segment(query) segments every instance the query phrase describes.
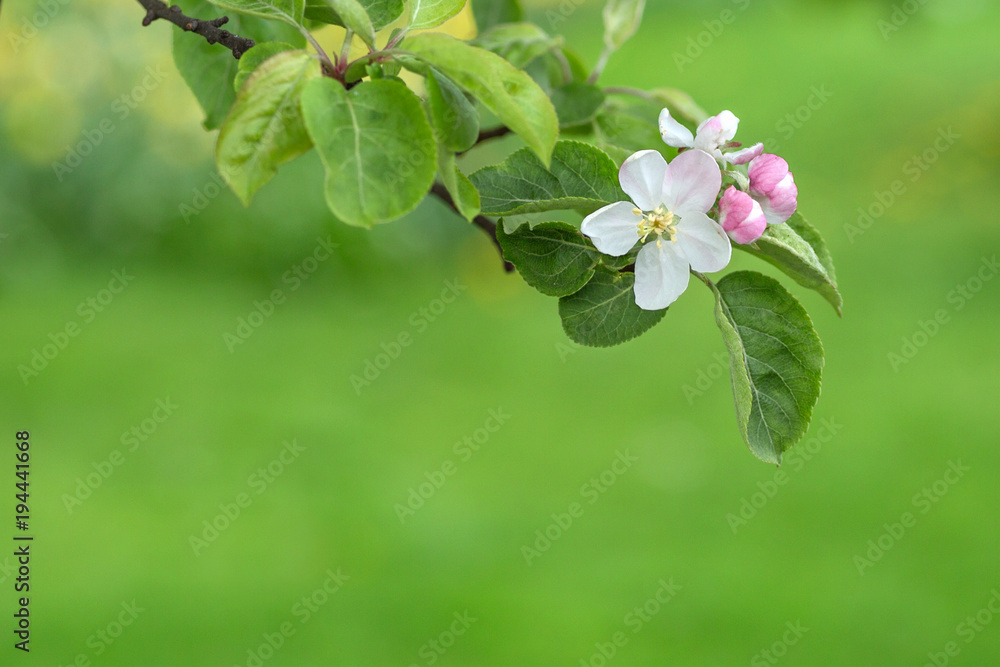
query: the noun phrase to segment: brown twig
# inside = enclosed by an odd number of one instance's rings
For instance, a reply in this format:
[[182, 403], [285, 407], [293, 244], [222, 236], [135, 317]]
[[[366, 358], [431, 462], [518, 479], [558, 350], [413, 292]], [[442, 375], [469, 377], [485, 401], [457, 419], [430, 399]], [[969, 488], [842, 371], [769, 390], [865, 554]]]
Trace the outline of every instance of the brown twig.
[[[480, 215], [472, 220], [472, 224], [484, 232], [491, 240], [499, 252], [504, 264], [504, 268], [506, 272], [511, 273], [515, 271], [515, 267], [503, 258], [503, 252], [496, 235], [497, 231], [497, 223], [484, 216]], [[431, 193], [439, 198], [451, 208], [458, 213], [459, 211], [452, 197], [443, 184], [439, 183], [435, 183], [431, 189]]]
[[164, 19], [187, 31], [193, 32], [205, 38], [209, 44], [220, 43], [233, 53], [234, 58], [239, 59], [244, 53], [255, 45], [254, 40], [237, 36], [220, 28], [230, 20], [225, 16], [209, 20], [201, 20], [184, 15], [178, 5], [168, 6], [160, 0], [136, 0], [147, 10], [142, 22], [143, 26], [148, 26], [157, 19]]
[[[496, 128], [481, 131], [475, 145], [472, 147], [474, 148], [478, 147], [482, 143], [492, 139], [499, 138], [509, 135], [513, 132], [509, 127], [504, 126], [500, 126]], [[469, 151], [464, 151], [456, 155], [463, 155]]]

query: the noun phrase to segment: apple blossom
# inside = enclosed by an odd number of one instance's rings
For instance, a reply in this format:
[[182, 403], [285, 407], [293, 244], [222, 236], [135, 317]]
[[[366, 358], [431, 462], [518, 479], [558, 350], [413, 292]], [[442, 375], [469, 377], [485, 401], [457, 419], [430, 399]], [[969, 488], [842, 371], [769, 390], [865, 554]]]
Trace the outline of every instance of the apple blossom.
[[719, 203], [719, 222], [731, 239], [740, 244], [745, 245], [752, 243], [762, 236], [767, 226], [766, 218], [759, 203], [745, 193], [731, 185], [724, 193]]
[[752, 160], [749, 166], [749, 193], [760, 205], [766, 217], [768, 224], [778, 224], [786, 222], [797, 210], [797, 186], [785, 160], [774, 154], [764, 154]]
[[649, 150], [633, 154], [621, 167], [619, 176], [621, 187], [632, 200], [609, 205], [588, 216], [582, 223], [582, 230], [602, 253], [614, 256], [627, 255], [639, 240], [644, 244], [636, 260], [634, 293], [637, 306], [645, 310], [662, 310], [672, 304], [688, 287], [691, 271], [714, 272], [726, 268], [731, 258], [732, 248], [729, 238], [720, 225], [706, 215], [716, 202], [721, 185], [721, 173], [717, 164], [702, 151], [687, 151], [668, 164], [658, 151]]
[[665, 108], [661, 112], [659, 120], [660, 133], [665, 143], [676, 148], [694, 148], [707, 153], [713, 157], [724, 167], [727, 162], [736, 165], [746, 164], [763, 153], [763, 144], [759, 143], [744, 149], [724, 153], [723, 149], [738, 148], [742, 145], [734, 141], [740, 120], [728, 110], [707, 119], [699, 125], [695, 134], [672, 117], [669, 110]]

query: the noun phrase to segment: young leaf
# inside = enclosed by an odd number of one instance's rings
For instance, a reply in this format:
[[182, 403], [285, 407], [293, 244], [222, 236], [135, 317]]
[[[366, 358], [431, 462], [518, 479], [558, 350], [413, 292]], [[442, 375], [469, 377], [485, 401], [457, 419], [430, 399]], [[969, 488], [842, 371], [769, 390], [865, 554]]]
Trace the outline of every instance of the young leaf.
[[266, 42], [257, 44], [249, 50], [240, 58], [237, 72], [233, 81], [234, 97], [244, 83], [262, 63], [281, 52], [295, 50], [300, 47], [280, 42]]
[[437, 27], [456, 15], [464, 8], [467, 0], [410, 0], [410, 30], [422, 30]]
[[835, 308], [838, 314], [842, 313], [843, 299], [838, 289], [832, 259], [824, 241], [817, 230], [808, 223], [800, 214], [796, 213], [784, 224], [770, 225], [760, 239], [753, 244], [744, 246], [736, 243], [737, 247], [765, 260], [778, 268], [801, 285], [819, 293]]
[[563, 222], [544, 222], [533, 228], [526, 222], [508, 235], [503, 224], [498, 224], [497, 235], [505, 259], [517, 268], [525, 282], [547, 296], [560, 297], [572, 295], [582, 289], [594, 277], [595, 269], [602, 256], [577, 228]]
[[660, 88], [649, 91], [651, 97], [669, 109], [674, 117], [683, 118], [697, 126], [709, 117], [708, 113], [698, 105], [690, 95], [679, 90], [671, 88]]
[[499, 25], [480, 35], [471, 43], [497, 54], [518, 68], [523, 68], [540, 56], [561, 46], [564, 41], [562, 37], [552, 37], [534, 23], [516, 23]]
[[726, 276], [712, 288], [716, 298], [715, 315], [729, 354], [738, 423], [742, 436], [754, 455], [766, 462], [780, 465], [782, 454], [793, 446], [807, 431], [813, 408], [819, 396], [824, 355], [822, 345], [804, 308], [776, 280], [754, 272], [738, 272]]
[[304, 8], [305, 0], [209, 0], [215, 5], [224, 9], [267, 19], [280, 21], [297, 28], [303, 31]]
[[[195, 96], [205, 113], [204, 125], [206, 129], [214, 129], [220, 126], [235, 101], [234, 79], [238, 74], [240, 64], [256, 47], [245, 53], [240, 60], [234, 59], [231, 52], [201, 39], [193, 39], [182, 31], [176, 29], [173, 33], [173, 56], [176, 67]], [[281, 40], [294, 44], [293, 48], [301, 48], [305, 41], [297, 30], [285, 25], [250, 16], [234, 14], [225, 28], [234, 33], [253, 38], [258, 41]], [[199, 0], [184, 7], [196, 16], [212, 16], [219, 11], [207, 1]]]
[[427, 102], [428, 112], [437, 140], [453, 153], [463, 152], [474, 146], [478, 138], [480, 125], [478, 111], [465, 95], [452, 81], [436, 70], [430, 69], [426, 81], [428, 98]]
[[325, 0], [339, 17], [342, 24], [356, 34], [368, 45], [374, 48], [375, 44], [375, 29], [365, 7], [357, 0]]
[[546, 168], [532, 153], [525, 149], [516, 152], [500, 165], [485, 168], [473, 174], [471, 179], [481, 193], [483, 210], [487, 215], [509, 215], [558, 210], [574, 210], [590, 213], [606, 205], [628, 199], [618, 186], [618, 168], [607, 154], [590, 145], [572, 141], [561, 141], [555, 145], [550, 170]]
[[518, 0], [471, 0], [472, 9], [478, 30], [480, 34], [499, 24], [512, 23], [522, 21], [524, 17], [524, 12]]
[[669, 162], [676, 156], [678, 152], [664, 143], [658, 130], [658, 117], [662, 107], [637, 98], [628, 100], [612, 98], [600, 109], [596, 117], [594, 126], [598, 145], [612, 153], [610, 147], [621, 149], [618, 153], [627, 157], [635, 152], [651, 148], [659, 150]]
[[[440, 33], [424, 33], [409, 38], [403, 42], [401, 49], [415, 55], [419, 60], [438, 69], [475, 97], [505, 125], [518, 134], [546, 165], [550, 162], [552, 151], [558, 136], [558, 120], [552, 103], [542, 89], [526, 74], [495, 54]], [[413, 64], [404, 61], [404, 65], [413, 68]]]
[[593, 120], [605, 101], [605, 94], [601, 89], [591, 84], [575, 82], [555, 89], [552, 94], [552, 102], [556, 109], [561, 126], [565, 128], [589, 123]]
[[641, 23], [645, 5], [645, 0], [608, 0], [603, 13], [605, 28], [605, 35], [604, 39], [608, 49], [617, 50], [637, 32]]
[[635, 275], [631, 273], [620, 274], [598, 269], [588, 284], [573, 295], [561, 298], [559, 304], [559, 311], [566, 334], [577, 344], [594, 347], [609, 347], [621, 344], [642, 335], [662, 320], [667, 311], [648, 311], [640, 309], [635, 303], [634, 290]]
[[272, 57], [259, 66], [246, 81], [220, 131], [216, 151], [216, 160], [220, 173], [244, 204], [248, 205], [255, 192], [273, 178], [279, 166], [308, 150], [312, 144], [303, 124], [299, 99], [303, 88], [308, 81], [320, 76], [319, 62], [305, 51], [286, 51]]
[[[404, 13], [404, 0], [357, 0], [365, 10], [375, 30], [381, 30], [394, 22]], [[305, 10], [304, 14], [307, 19], [323, 23], [345, 26], [345, 21], [326, 0], [306, 0]]]
[[349, 92], [334, 79], [322, 78], [309, 83], [302, 95], [302, 107], [306, 125], [326, 169], [325, 193], [328, 205], [335, 215], [345, 223], [367, 227], [394, 220], [413, 210], [422, 201], [432, 184], [437, 171], [436, 146], [419, 98], [402, 83], [385, 79], [360, 83]]
[[442, 180], [456, 207], [461, 215], [471, 222], [481, 212], [480, 196], [474, 185], [457, 166], [454, 153], [439, 145], [438, 170]]

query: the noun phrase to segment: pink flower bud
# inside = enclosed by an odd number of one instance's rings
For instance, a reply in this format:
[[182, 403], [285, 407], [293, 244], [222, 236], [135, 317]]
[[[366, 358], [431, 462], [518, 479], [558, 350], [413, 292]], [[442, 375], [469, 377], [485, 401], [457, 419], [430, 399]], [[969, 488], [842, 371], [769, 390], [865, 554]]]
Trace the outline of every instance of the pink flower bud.
[[789, 171], [787, 162], [778, 156], [771, 154], [763, 154], [750, 162], [749, 169], [750, 186], [749, 193], [760, 205], [769, 224], [778, 224], [786, 222], [797, 210], [797, 189], [793, 176]]
[[719, 222], [728, 235], [736, 242], [744, 245], [752, 243], [761, 237], [767, 226], [767, 221], [759, 203], [745, 193], [730, 185], [722, 196], [719, 206]]

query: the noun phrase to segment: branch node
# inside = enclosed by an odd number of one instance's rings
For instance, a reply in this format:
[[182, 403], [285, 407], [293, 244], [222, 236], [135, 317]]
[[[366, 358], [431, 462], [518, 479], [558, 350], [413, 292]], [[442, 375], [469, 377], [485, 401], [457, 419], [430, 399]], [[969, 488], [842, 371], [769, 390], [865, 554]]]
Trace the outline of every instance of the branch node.
[[210, 44], [220, 43], [233, 53], [234, 58], [239, 59], [244, 53], [255, 45], [254, 39], [240, 37], [225, 30], [220, 30], [220, 26], [228, 23], [229, 18], [225, 16], [213, 19], [201, 20], [191, 17], [185, 16], [178, 5], [167, 6], [162, 0], [137, 0], [147, 10], [142, 22], [143, 26], [148, 26], [154, 21], [161, 18], [169, 21], [185, 31], [199, 34]]

